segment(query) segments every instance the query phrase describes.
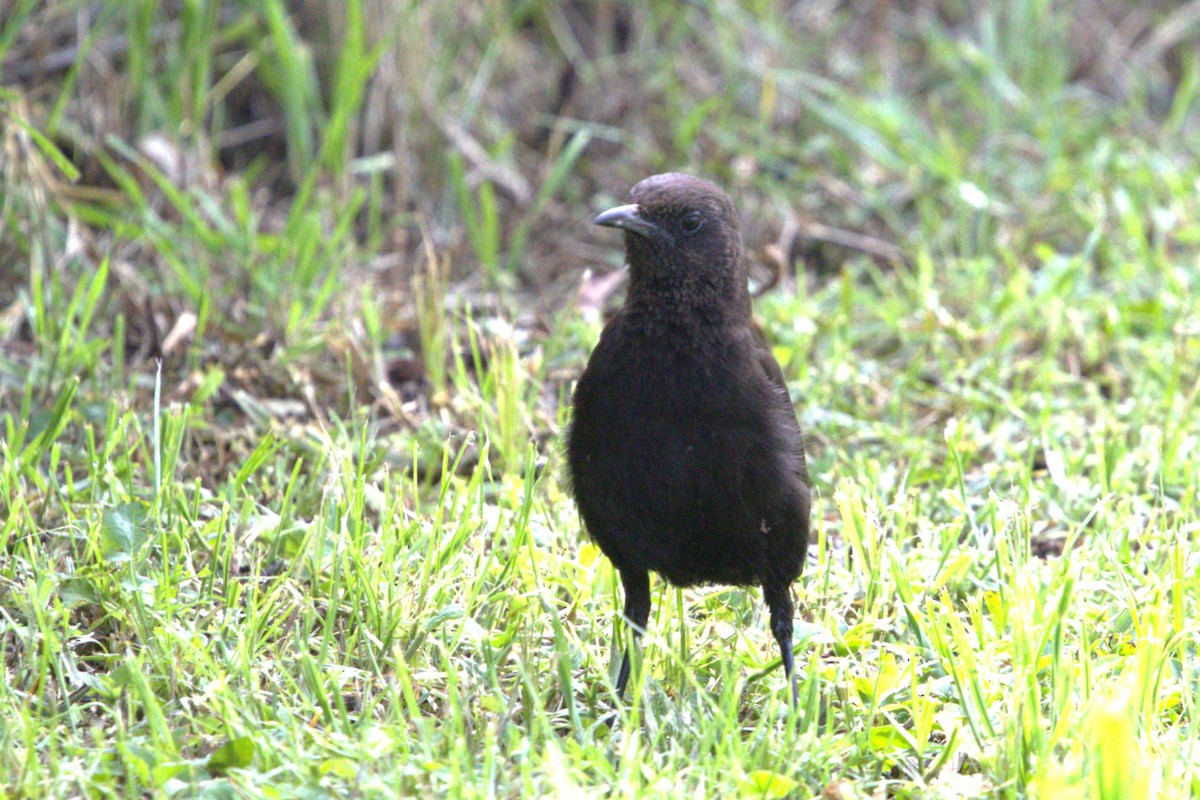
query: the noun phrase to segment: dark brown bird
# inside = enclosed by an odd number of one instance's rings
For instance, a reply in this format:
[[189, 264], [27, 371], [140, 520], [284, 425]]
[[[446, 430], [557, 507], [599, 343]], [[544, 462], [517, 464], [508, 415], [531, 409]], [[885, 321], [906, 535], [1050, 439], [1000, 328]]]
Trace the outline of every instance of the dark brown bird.
[[[676, 585], [725, 584], [761, 586], [795, 701], [792, 645], [793, 609], [789, 586], [801, 573], [809, 536], [810, 489], [801, 434], [779, 365], [754, 332], [736, 211], [727, 194], [709, 181], [674, 173], [650, 177], [633, 186], [628, 203], [599, 214], [594, 223], [624, 229], [630, 279], [625, 305], [605, 327], [575, 390], [566, 454], [573, 493], [587, 531], [619, 571], [625, 593], [624, 615], [636, 630], [644, 630], [650, 613], [649, 571]], [[616, 688], [622, 696], [630, 674], [630, 653], [625, 649]]]

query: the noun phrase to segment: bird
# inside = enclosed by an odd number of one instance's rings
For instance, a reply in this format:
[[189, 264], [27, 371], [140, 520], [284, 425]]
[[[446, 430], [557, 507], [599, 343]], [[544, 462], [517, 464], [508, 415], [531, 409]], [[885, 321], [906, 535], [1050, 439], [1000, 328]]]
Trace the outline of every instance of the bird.
[[[604, 328], [575, 387], [565, 449], [569, 487], [587, 533], [616, 568], [624, 590], [624, 617], [637, 635], [645, 630], [651, 608], [649, 572], [679, 587], [713, 584], [761, 587], [794, 705], [798, 701], [792, 644], [794, 606], [790, 587], [802, 572], [808, 544], [811, 492], [802, 434], [780, 365], [754, 327], [736, 208], [727, 194], [712, 182], [679, 172], [646, 177], [631, 188], [627, 203], [600, 213], [593, 223], [623, 230], [629, 277], [625, 303]], [[622, 699], [630, 676], [630, 651], [625, 647], [615, 688]]]

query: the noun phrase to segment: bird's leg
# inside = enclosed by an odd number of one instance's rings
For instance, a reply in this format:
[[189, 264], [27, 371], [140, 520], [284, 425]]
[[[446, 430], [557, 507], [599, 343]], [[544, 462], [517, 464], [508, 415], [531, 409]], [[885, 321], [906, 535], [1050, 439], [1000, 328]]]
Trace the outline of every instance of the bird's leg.
[[[628, 624], [633, 625], [633, 636], [638, 637], [647, 625], [651, 606], [649, 586], [649, 573], [645, 570], [628, 569], [620, 572], [625, 594], [624, 616]], [[631, 654], [628, 644], [624, 651], [616, 686], [617, 695], [623, 698], [631, 669]]]
[[785, 674], [790, 683], [793, 707], [798, 706], [798, 689], [795, 675], [792, 642], [794, 605], [787, 587], [772, 587], [764, 586], [764, 598], [769, 609], [772, 632], [780, 647]]

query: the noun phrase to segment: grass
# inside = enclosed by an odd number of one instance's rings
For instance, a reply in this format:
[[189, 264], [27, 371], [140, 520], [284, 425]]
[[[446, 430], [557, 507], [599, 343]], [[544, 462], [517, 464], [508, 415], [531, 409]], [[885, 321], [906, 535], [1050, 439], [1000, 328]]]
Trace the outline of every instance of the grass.
[[[837, 3], [554, 4], [315, 3], [124, 3], [17, 2], [0, 27], [0, 601], [0, 792], [5, 796], [558, 796], [1183, 798], [1199, 794], [1200, 292], [1199, 65], [1191, 4], [879, 3], [876, 17]], [[611, 565], [585, 538], [562, 479], [559, 446], [571, 386], [599, 332], [605, 293], [579, 272], [616, 267], [620, 243], [586, 222], [640, 177], [670, 167], [706, 174], [731, 190], [754, 265], [781, 261], [782, 280], [755, 308], [797, 400], [818, 499], [810, 557], [797, 591], [801, 707], [792, 710], [758, 591], [721, 586], [679, 592], [655, 581], [654, 611], [626, 702], [613, 697], [621, 597]], [[902, 254], [882, 261], [811, 235], [814, 223], [867, 236]]]

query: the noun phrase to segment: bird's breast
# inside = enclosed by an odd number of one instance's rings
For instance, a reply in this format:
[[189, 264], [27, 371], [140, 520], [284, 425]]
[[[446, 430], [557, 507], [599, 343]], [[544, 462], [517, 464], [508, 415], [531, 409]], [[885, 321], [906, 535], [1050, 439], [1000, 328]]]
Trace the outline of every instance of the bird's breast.
[[749, 369], [737, 370], [723, 352], [694, 353], [684, 349], [645, 345], [627, 341], [624, 351], [597, 352], [577, 388], [573, 440], [579, 457], [591, 462], [602, 461], [615, 470], [640, 471], [649, 464], [648, 482], [683, 480], [703, 463], [708, 471], [719, 470], [721, 443], [740, 430], [755, 426], [752, 413], [763, 406], [753, 398], [762, 388], [748, 385]]

